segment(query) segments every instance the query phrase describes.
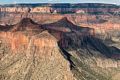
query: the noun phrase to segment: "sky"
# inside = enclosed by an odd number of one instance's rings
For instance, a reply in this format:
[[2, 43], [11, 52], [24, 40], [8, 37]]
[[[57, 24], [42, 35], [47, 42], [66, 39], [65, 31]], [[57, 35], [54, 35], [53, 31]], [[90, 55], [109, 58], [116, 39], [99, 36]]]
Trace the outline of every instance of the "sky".
[[116, 4], [120, 5], [120, 0], [0, 0], [0, 4], [8, 4], [15, 3], [13, 4], [18, 3], [103, 3]]

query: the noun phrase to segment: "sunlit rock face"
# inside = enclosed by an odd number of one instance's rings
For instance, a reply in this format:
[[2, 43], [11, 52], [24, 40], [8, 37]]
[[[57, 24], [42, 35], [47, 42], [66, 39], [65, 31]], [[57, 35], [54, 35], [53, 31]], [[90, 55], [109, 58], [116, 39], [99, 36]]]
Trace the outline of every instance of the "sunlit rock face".
[[[36, 25], [32, 23], [27, 20], [26, 24], [27, 23], [31, 23], [29, 24], [28, 24], [24, 26], [24, 24], [18, 23], [19, 25], [22, 24], [19, 27], [15, 25], [11, 29], [6, 32], [2, 31], [0, 33], [0, 37], [1, 49], [3, 52], [3, 54], [1, 50], [0, 62], [0, 79], [3, 80], [7, 79], [12, 80], [18, 80], [16, 79], [25, 80], [38, 80], [36, 79], [45, 80], [47, 79], [52, 80], [75, 80], [71, 71], [70, 70], [70, 63], [61, 55], [63, 54], [59, 47], [58, 46], [57, 42], [58, 40], [46, 30], [41, 32], [40, 33], [40, 28], [38, 28], [39, 32], [37, 32], [37, 34], [35, 29], [32, 29], [32, 31], [28, 29], [25, 27], [29, 28], [31, 24], [33, 28], [34, 26], [38, 27]], [[29, 27], [27, 26], [28, 25], [29, 25]], [[24, 29], [26, 30], [21, 30]], [[5, 53], [4, 51], [5, 49]], [[15, 28], [17, 29], [14, 29]]]
[[44, 33], [39, 34], [34, 36], [35, 35], [26, 36], [27, 34], [28, 33], [24, 34], [26, 33], [16, 32], [1, 32], [0, 34], [1, 40], [7, 41], [5, 42], [9, 44], [10, 44], [12, 50], [16, 50], [23, 47], [26, 49], [28, 47], [28, 43], [29, 45], [30, 43], [39, 48], [46, 47], [56, 47], [57, 46], [57, 42], [56, 44], [57, 40], [55, 41], [54, 42], [55, 38], [54, 37], [50, 37], [52, 36], [46, 31], [42, 32]]
[[33, 13], [37, 12], [46, 13], [51, 13], [52, 9], [52, 8], [45, 6], [47, 7], [37, 7], [33, 8], [18, 6], [20, 7], [0, 7], [0, 12], [7, 12], [20, 13], [25, 13], [29, 12]]
[[[43, 31], [43, 32], [37, 35], [33, 36], [26, 36], [23, 34], [18, 32], [14, 33], [9, 33], [11, 32], [5, 33], [0, 33], [1, 36], [0, 36], [2, 40], [1, 41], [2, 44], [6, 44], [11, 47], [10, 48], [11, 53], [6, 53], [6, 55], [1, 58], [0, 64], [0, 68], [1, 74], [0, 72], [1, 77], [0, 79], [4, 80], [4, 78], [8, 78], [10, 80], [16, 80], [21, 78], [21, 80], [26, 79], [33, 80], [40, 79], [44, 80], [47, 79], [54, 80], [52, 79], [61, 80], [74, 80], [72, 73], [71, 74], [69, 66], [70, 64], [64, 58], [61, 54], [60, 50], [57, 44], [57, 40], [51, 35], [46, 31]], [[1, 72], [4, 71], [5, 71], [5, 74]], [[10, 66], [10, 68], [7, 68], [7, 66]], [[32, 77], [27, 77], [30, 76]], [[8, 56], [10, 57], [7, 57]]]
[[31, 8], [31, 12], [30, 10], [31, 13], [37, 12], [46, 13], [51, 13], [52, 9], [52, 8], [45, 6], [47, 7], [39, 7]]

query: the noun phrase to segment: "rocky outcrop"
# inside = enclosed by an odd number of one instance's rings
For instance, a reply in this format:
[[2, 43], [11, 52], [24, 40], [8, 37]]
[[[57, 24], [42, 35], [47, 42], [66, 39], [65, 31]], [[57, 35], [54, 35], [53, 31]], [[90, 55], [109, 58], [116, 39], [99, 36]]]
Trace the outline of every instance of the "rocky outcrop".
[[[58, 40], [52, 35], [47, 31], [44, 31], [33, 34], [34, 32], [34, 28], [31, 32], [31, 30], [29, 30], [23, 28], [26, 27], [30, 28], [35, 26], [37, 28], [36, 24], [32, 23], [31, 19], [23, 19], [23, 21], [21, 21], [15, 30], [14, 27], [16, 27], [16, 25], [14, 25], [12, 31], [8, 30], [7, 32], [1, 31], [0, 34], [0, 38], [1, 44], [0, 48], [1, 50], [5, 50], [5, 52], [1, 53], [0, 54], [4, 54], [0, 56], [0, 79], [3, 80], [7, 79], [12, 80], [18, 80], [16, 79], [25, 80], [38, 80], [36, 79], [44, 80], [48, 79], [49, 80], [75, 80], [75, 78], [70, 70], [70, 64], [62, 55], [63, 53], [58, 46], [57, 42]], [[22, 23], [24, 21], [25, 22], [24, 24]], [[25, 23], [27, 25], [24, 26]], [[26, 23], [30, 23], [31, 24], [28, 24]], [[21, 31], [22, 28], [23, 30]], [[13, 31], [14, 29], [15, 31]], [[19, 29], [20, 27], [20, 30]]]
[[[47, 32], [46, 31], [39, 34], [40, 35], [32, 36], [28, 36], [28, 37], [21, 33], [1, 33], [0, 34], [2, 44], [6, 44], [11, 46], [10, 47], [12, 50], [12, 52], [7, 54], [1, 58], [0, 63], [0, 79], [3, 80], [7, 78], [7, 79], [11, 80], [15, 80], [19, 79], [24, 80], [24, 79], [28, 80], [32, 80], [40, 79], [45, 80], [47, 79], [52, 80], [56, 79], [57, 80], [74, 80], [72, 73], [70, 71], [69, 65], [68, 61], [65, 60], [61, 54], [61, 53], [57, 45], [57, 40], [51, 35]], [[6, 73], [1, 73], [4, 71]], [[7, 67], [10, 66], [9, 68]], [[10, 57], [7, 57], [8, 56]]]

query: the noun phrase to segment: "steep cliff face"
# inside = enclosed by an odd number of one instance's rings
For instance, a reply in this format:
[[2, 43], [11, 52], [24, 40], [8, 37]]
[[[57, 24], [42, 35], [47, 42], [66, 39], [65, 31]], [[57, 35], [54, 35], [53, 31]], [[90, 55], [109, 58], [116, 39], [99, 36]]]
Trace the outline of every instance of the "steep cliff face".
[[[0, 79], [3, 80], [15, 80], [19, 79], [22, 80], [38, 80], [36, 79], [45, 80], [47, 79], [52, 80], [73, 80], [76, 78], [74, 78], [69, 66], [70, 66], [69, 61], [68, 61], [61, 55], [63, 54], [59, 47], [58, 48], [57, 39], [53, 36], [47, 31], [43, 31], [38, 33], [32, 34], [29, 33], [31, 33], [31, 29], [30, 31], [25, 30], [21, 31], [16, 30], [15, 32], [11, 31], [3, 32], [5, 31], [0, 32], [0, 36], [1, 44], [0, 49], [1, 47], [0, 66]], [[24, 27], [24, 24], [22, 24], [21, 27]], [[35, 24], [31, 23], [28, 25], [32, 24], [33, 25]], [[32, 32], [32, 33], [34, 32], [34, 28]], [[29, 21], [25, 22], [28, 23], [28, 22]], [[21, 23], [20, 21], [19, 25]], [[26, 24], [26, 28], [27, 26]], [[3, 49], [3, 53], [2, 51]], [[14, 30], [14, 27], [13, 28]]]
[[[2, 40], [1, 41], [2, 45], [7, 45], [11, 46], [8, 48], [10, 48], [8, 52], [4, 53], [5, 55], [1, 58], [0, 63], [0, 79], [3, 80], [7, 79], [10, 80], [15, 80], [19, 79], [23, 80], [24, 79], [29, 80], [33, 80], [40, 79], [45, 80], [47, 79], [52, 80], [56, 79], [57, 80], [74, 80], [72, 73], [70, 71], [69, 65], [70, 65], [68, 61], [65, 60], [61, 54], [61, 52], [57, 44], [57, 40], [50, 34], [46, 31], [43, 32], [35, 36], [25, 36], [24, 34], [20, 33], [6, 33], [6, 36], [2, 37], [3, 36], [0, 36]], [[8, 53], [9, 52], [11, 53]]]
[[[115, 80], [115, 79], [119, 80], [118, 74], [119, 76], [120, 63], [119, 59], [120, 59], [119, 49], [114, 46], [110, 46], [115, 43], [110, 43], [110, 45], [104, 43], [104, 40], [97, 38], [92, 34], [88, 31], [91, 29], [87, 28], [84, 28], [79, 26], [73, 25], [68, 25], [66, 24], [71, 24], [71, 22], [67, 20], [69, 19], [63, 18], [57, 22], [45, 25], [42, 26], [45, 26], [45, 29], [52, 30], [50, 31], [55, 30], [55, 32], [50, 32], [56, 37], [60, 36], [58, 35], [54, 35], [59, 33], [60, 30], [61, 34], [61, 39], [59, 39], [58, 44], [60, 48], [64, 54], [63, 56], [70, 62], [71, 70], [75, 77], [79, 80], [79, 79], [96, 80], [96, 79], [103, 80]], [[63, 31], [59, 29], [61, 26], [65, 28], [72, 30], [70, 31]], [[56, 26], [55, 29], [52, 27]], [[112, 78], [111, 76], [112, 74]], [[57, 24], [59, 25], [56, 25]]]
[[73, 33], [64, 34], [64, 38], [60, 41], [59, 45], [61, 49], [65, 54], [70, 62], [72, 67], [72, 71], [75, 77], [79, 80], [79, 79], [94, 80], [98, 79], [101, 80], [119, 80], [118, 74], [119, 76], [120, 62], [120, 57], [119, 50], [118, 48], [114, 49], [115, 48], [108, 45], [107, 45], [100, 39], [90, 36], [85, 36], [83, 35], [81, 36], [73, 32]]

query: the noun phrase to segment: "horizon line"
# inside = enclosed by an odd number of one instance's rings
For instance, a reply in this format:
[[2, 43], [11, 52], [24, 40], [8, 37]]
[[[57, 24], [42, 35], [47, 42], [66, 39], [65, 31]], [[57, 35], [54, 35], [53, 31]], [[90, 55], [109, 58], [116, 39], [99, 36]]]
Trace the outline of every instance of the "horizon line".
[[7, 5], [11, 4], [9, 5], [14, 4], [12, 5], [16, 4], [20, 5], [18, 4], [91, 4], [89, 3], [94, 4], [109, 4], [116, 5], [120, 5], [120, 4], [114, 3], [105, 3], [101, 2], [95, 3], [97, 2], [91, 2], [87, 3], [83, 2], [77, 3], [76, 1], [75, 3], [71, 2], [73, 3], [67, 2], [62, 3], [64, 2], [53, 2], [55, 3], [51, 2], [46, 3], [48, 2], [38, 2], [40, 3], [36, 2], [32, 3], [30, 2], [26, 2], [22, 3], [16, 2], [18, 3], [0, 3], [0, 5]]

